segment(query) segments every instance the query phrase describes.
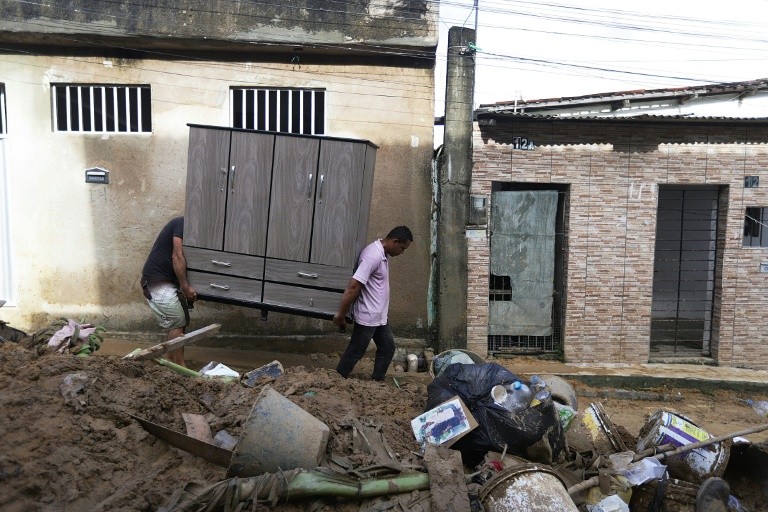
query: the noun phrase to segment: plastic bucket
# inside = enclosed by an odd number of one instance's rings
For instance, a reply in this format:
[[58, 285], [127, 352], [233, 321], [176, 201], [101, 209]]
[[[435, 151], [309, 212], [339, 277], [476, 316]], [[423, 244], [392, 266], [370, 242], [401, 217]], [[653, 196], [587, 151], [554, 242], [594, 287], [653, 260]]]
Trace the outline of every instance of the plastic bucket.
[[486, 360], [477, 354], [468, 350], [458, 349], [451, 349], [440, 353], [434, 357], [430, 365], [429, 372], [433, 378], [440, 374], [441, 371], [450, 364], [460, 363], [465, 364], [481, 364], [486, 363]]
[[[731, 442], [725, 441], [685, 452], [662, 460], [667, 465], [670, 476], [688, 482], [699, 484], [711, 476], [721, 477], [724, 473], [729, 459]], [[713, 437], [707, 432], [688, 419], [680, 415], [665, 411], [658, 411], [650, 417], [645, 425], [641, 430], [638, 438], [637, 451], [642, 451], [649, 448], [666, 444], [671, 444], [677, 447], [701, 441], [705, 441]]]
[[566, 485], [559, 475], [549, 467], [535, 464], [522, 464], [504, 470], [490, 480], [481, 488], [478, 496], [486, 512], [579, 512], [577, 508], [567, 491]]
[[569, 427], [564, 433], [570, 447], [579, 452], [593, 452], [603, 454], [608, 454], [618, 452], [614, 447], [613, 434], [606, 431], [594, 408], [591, 405], [581, 412], [578, 412], [571, 422]]
[[630, 502], [630, 510], [636, 510], [641, 511], [650, 510], [649, 507], [654, 502], [657, 492], [663, 496], [661, 500], [662, 508], [660, 509], [669, 512], [695, 512], [696, 497], [699, 486], [691, 483], [676, 479], [670, 479], [666, 482], [666, 486], [659, 480], [653, 480], [634, 488]]

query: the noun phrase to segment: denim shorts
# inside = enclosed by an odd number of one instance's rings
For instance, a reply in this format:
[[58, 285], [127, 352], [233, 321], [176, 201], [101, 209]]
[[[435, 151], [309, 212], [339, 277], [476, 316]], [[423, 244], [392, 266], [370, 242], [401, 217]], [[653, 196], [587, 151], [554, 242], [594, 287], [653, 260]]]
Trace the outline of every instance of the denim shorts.
[[168, 330], [186, 327], [189, 323], [189, 314], [187, 309], [179, 297], [180, 291], [177, 286], [169, 283], [149, 284], [147, 288], [152, 298], [148, 302], [149, 306], [152, 311], [159, 326], [164, 330]]

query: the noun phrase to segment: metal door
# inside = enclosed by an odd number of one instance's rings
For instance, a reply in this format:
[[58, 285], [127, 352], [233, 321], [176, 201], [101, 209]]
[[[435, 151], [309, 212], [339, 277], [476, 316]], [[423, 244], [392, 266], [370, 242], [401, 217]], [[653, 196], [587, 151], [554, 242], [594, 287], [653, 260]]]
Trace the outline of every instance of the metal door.
[[691, 187], [669, 186], [660, 186], [659, 191], [653, 288], [650, 351], [657, 356], [710, 356], [716, 268], [719, 195], [719, 188], [710, 186]]
[[555, 332], [556, 313], [555, 280], [558, 206], [560, 193], [555, 190], [505, 190], [492, 192], [490, 255], [489, 323], [489, 352], [509, 351], [514, 352], [546, 352], [555, 351], [559, 345]]

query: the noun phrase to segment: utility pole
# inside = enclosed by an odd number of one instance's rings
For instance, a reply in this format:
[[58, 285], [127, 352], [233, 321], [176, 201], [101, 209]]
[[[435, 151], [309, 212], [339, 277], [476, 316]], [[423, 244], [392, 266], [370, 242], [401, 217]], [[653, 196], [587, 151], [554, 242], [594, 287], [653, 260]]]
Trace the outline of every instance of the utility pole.
[[459, 27], [453, 27], [449, 30], [443, 151], [439, 163], [439, 181], [437, 233], [437, 305], [436, 309], [437, 327], [436, 348], [441, 351], [451, 348], [467, 348], [467, 269], [468, 262], [466, 233], [472, 165], [473, 103], [474, 90], [475, 60], [474, 49], [476, 30]]

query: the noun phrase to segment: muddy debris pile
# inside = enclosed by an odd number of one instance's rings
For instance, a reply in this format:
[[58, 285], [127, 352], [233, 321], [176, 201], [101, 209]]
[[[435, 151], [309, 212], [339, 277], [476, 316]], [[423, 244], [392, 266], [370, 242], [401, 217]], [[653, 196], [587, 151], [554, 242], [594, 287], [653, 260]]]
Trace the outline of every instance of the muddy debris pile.
[[[157, 356], [149, 360], [43, 351], [17, 343], [1, 343], [0, 348], [0, 402], [5, 418], [0, 427], [4, 448], [0, 455], [0, 510], [9, 511], [85, 510], [94, 511], [312, 510], [317, 511], [638, 511], [657, 510], [697, 512], [696, 498], [714, 477], [726, 483], [731, 510], [765, 510], [768, 497], [768, 445], [744, 440], [745, 432], [709, 434], [692, 419], [667, 408], [658, 411], [634, 434], [614, 423], [598, 400], [580, 408], [571, 383], [554, 375], [521, 376], [499, 364], [469, 359], [441, 365], [427, 362], [430, 374], [402, 372], [384, 383], [341, 377], [332, 370], [282, 366], [279, 361], [240, 372], [213, 362], [202, 372], [179, 373]], [[768, 425], [757, 425], [750, 433], [768, 429]]]

